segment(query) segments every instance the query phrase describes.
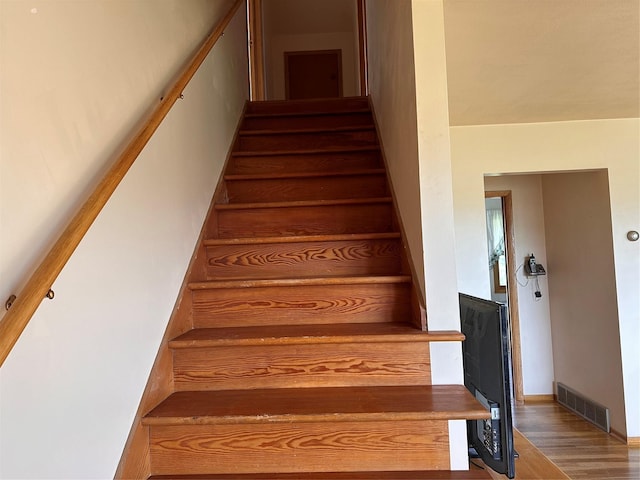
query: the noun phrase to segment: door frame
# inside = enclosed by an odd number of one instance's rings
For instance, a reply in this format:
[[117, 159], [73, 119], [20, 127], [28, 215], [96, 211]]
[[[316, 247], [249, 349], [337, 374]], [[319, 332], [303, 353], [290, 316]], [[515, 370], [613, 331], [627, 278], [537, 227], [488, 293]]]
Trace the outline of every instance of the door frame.
[[248, 0], [247, 5], [247, 20], [249, 67], [249, 80], [250, 100], [255, 101], [265, 100], [266, 96], [265, 91], [264, 60], [264, 49], [263, 44], [264, 36], [263, 27], [262, 0]]
[[368, 74], [367, 53], [367, 36], [366, 13], [366, 0], [357, 0], [358, 34], [359, 66], [360, 82], [360, 96], [369, 96]]
[[517, 268], [515, 249], [515, 239], [513, 221], [512, 193], [510, 189], [500, 191], [485, 191], [485, 198], [501, 198], [504, 222], [507, 271], [507, 283], [508, 305], [509, 316], [511, 325], [511, 337], [514, 393], [514, 397], [517, 404], [524, 404], [524, 399], [521, 348], [517, 280], [516, 276]]

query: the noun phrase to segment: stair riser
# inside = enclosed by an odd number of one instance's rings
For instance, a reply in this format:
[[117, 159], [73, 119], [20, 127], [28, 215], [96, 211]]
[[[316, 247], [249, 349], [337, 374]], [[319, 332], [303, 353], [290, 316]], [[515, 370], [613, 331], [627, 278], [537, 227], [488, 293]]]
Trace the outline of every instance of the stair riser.
[[303, 242], [260, 244], [220, 245], [207, 247], [207, 266], [206, 271], [208, 279], [276, 278], [306, 276], [394, 275], [401, 269], [401, 244], [399, 239], [366, 240], [321, 242]]
[[382, 165], [379, 151], [366, 151], [325, 153], [319, 154], [278, 155], [256, 156], [236, 156], [232, 157], [226, 173], [231, 175], [236, 174], [293, 173], [337, 172], [350, 171], [361, 169], [378, 168]]
[[242, 208], [226, 210], [218, 210], [218, 238], [237, 238], [283, 236], [295, 236], [360, 233], [383, 233], [395, 231], [392, 221], [392, 207], [390, 203], [376, 203], [372, 204], [328, 205], [273, 208]]
[[174, 371], [175, 387], [177, 391], [198, 390], [224, 390], [270, 388], [316, 387], [320, 384], [325, 387], [407, 385], [430, 385], [429, 343], [420, 342], [386, 343], [283, 345], [234, 347], [196, 348], [174, 350]]
[[217, 289], [197, 290], [193, 291], [193, 314], [194, 328], [273, 325], [319, 324], [340, 323], [373, 323], [409, 319], [411, 314], [410, 289], [409, 284], [374, 284], [372, 285], [327, 285]]
[[315, 150], [330, 149], [359, 146], [363, 147], [378, 145], [375, 130], [371, 129], [361, 130], [341, 132], [299, 133], [276, 134], [270, 135], [240, 135], [236, 142], [235, 151], [241, 151], [259, 152], [282, 151]]
[[247, 105], [246, 114], [262, 114], [315, 113], [344, 112], [369, 108], [368, 100], [365, 98], [341, 98], [339, 99], [323, 99], [320, 101], [307, 101], [302, 103], [297, 101], [287, 102], [252, 102]]
[[448, 424], [446, 420], [431, 421], [409, 421], [391, 422], [387, 421], [326, 423], [280, 424], [153, 426], [150, 430], [151, 470], [154, 475], [171, 474], [241, 473], [306, 472], [339, 471], [449, 469]]
[[242, 131], [283, 129], [284, 130], [312, 128], [332, 128], [348, 126], [373, 126], [373, 120], [372, 115], [368, 112], [356, 112], [352, 113], [342, 113], [318, 115], [293, 115], [279, 116], [249, 117], [245, 118], [241, 127]]
[[227, 192], [229, 203], [275, 202], [290, 201], [322, 200], [339, 199], [384, 197], [388, 195], [386, 183], [386, 177], [383, 173], [374, 175], [352, 175], [333, 177], [282, 179], [232, 180], [226, 182]]

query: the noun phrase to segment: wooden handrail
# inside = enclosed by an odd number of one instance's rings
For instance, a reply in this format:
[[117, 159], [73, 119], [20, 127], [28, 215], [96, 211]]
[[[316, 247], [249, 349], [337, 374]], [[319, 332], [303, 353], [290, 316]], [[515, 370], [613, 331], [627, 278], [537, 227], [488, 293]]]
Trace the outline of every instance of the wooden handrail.
[[3, 364], [21, 334], [55, 280], [98, 215], [138, 156], [197, 71], [229, 23], [244, 0], [236, 0], [227, 13], [211, 32], [183, 70], [177, 80], [152, 112], [141, 122], [141, 126], [70, 222], [49, 251], [46, 256], [26, 282], [8, 311], [0, 322], [0, 366]]

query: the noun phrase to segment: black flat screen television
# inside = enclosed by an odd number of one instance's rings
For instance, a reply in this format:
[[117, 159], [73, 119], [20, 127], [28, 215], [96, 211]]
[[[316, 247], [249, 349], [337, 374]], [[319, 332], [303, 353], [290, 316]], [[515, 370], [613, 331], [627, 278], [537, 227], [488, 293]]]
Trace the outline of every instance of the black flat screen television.
[[510, 325], [506, 306], [500, 303], [460, 294], [461, 329], [466, 338], [463, 342], [464, 383], [466, 387], [491, 413], [491, 419], [466, 421], [470, 455], [481, 458], [486, 465], [509, 478], [515, 478], [515, 452], [513, 443], [512, 404], [513, 393], [512, 382], [511, 343]]

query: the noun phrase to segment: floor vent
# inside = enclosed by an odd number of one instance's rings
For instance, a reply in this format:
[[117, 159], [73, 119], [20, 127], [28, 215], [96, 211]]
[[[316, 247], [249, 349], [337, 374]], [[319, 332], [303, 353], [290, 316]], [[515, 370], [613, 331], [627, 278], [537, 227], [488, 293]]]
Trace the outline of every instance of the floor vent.
[[609, 409], [588, 399], [582, 395], [561, 383], [557, 383], [557, 398], [558, 402], [572, 411], [581, 416], [606, 432], [610, 433], [610, 422]]

